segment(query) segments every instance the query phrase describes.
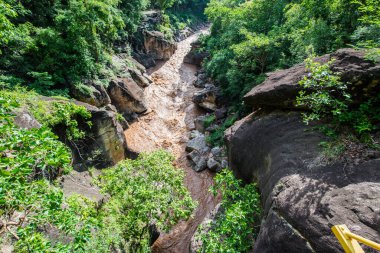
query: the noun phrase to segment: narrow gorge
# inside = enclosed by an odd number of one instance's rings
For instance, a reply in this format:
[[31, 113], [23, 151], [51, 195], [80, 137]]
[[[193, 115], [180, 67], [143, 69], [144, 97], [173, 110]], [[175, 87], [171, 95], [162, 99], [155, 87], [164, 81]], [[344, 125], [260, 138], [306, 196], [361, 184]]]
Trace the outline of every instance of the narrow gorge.
[[150, 152], [159, 149], [166, 149], [173, 153], [176, 158], [176, 165], [185, 171], [185, 179], [184, 183], [191, 193], [193, 199], [198, 202], [198, 207], [193, 216], [189, 221], [184, 221], [175, 226], [173, 230], [168, 234], [161, 235], [152, 247], [153, 252], [185, 252], [189, 249], [191, 238], [195, 231], [206, 215], [213, 210], [218, 201], [209, 190], [213, 183], [212, 174], [208, 171], [198, 173], [193, 170], [192, 166], [186, 157], [187, 155], [185, 148], [189, 139], [190, 131], [194, 129], [194, 120], [203, 113], [192, 101], [195, 92], [201, 90], [193, 86], [193, 83], [196, 79], [196, 72], [200, 69], [197, 66], [184, 63], [184, 59], [191, 49], [191, 43], [195, 42], [200, 34], [207, 33], [206, 29], [199, 31], [178, 43], [177, 49], [170, 59], [164, 62], [159, 62], [157, 66], [147, 70], [154, 83], [145, 89], [145, 96], [150, 99], [147, 104], [149, 110], [135, 122], [133, 122], [125, 132], [128, 147], [133, 153]]
[[375, 253], [380, 251], [380, 0], [272, 0], [39, 0], [0, 0], [0, 253], [146, 253]]

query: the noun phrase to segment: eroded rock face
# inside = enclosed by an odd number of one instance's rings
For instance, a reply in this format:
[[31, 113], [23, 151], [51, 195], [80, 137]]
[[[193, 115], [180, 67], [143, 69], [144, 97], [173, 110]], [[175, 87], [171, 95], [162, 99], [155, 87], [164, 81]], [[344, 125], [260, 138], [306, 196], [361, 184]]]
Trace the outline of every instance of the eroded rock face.
[[258, 238], [255, 244], [255, 252], [323, 252], [342, 252], [341, 246], [331, 231], [331, 226], [339, 224], [345, 224], [353, 231], [365, 237], [376, 241], [380, 236], [380, 224], [379, 220], [380, 210], [380, 174], [379, 169], [380, 159], [363, 158], [357, 165], [351, 163], [337, 162], [329, 164], [323, 158], [319, 143], [324, 140], [324, 136], [314, 131], [303, 123], [299, 113], [278, 111], [263, 115], [251, 115], [245, 118], [226, 131], [228, 145], [229, 165], [239, 177], [248, 182], [253, 180], [257, 181], [261, 193], [264, 210], [264, 217]]
[[75, 98], [80, 101], [94, 106], [101, 107], [111, 103], [111, 101], [106, 89], [103, 85], [98, 84], [94, 82], [87, 82], [86, 85], [88, 87], [88, 91], [86, 92], [80, 90], [73, 87], [72, 92], [71, 92], [74, 97]]
[[201, 48], [201, 44], [200, 41], [196, 41], [191, 44], [191, 49], [189, 53], [185, 56], [184, 61], [186, 63], [195, 65], [200, 67], [202, 65], [203, 61], [208, 55], [208, 53], [206, 52], [200, 52], [199, 49]]
[[123, 114], [138, 113], [144, 113], [147, 109], [144, 93], [143, 89], [131, 78], [120, 78], [110, 82], [108, 89], [109, 96], [111, 97], [112, 104], [116, 107], [119, 112]]
[[[244, 98], [244, 102], [248, 105], [255, 107], [266, 107], [270, 106], [278, 108], [295, 108], [295, 99], [301, 88], [298, 84], [301, 79], [306, 75], [305, 64], [300, 64], [291, 68], [274, 72], [268, 74], [267, 80], [263, 83], [253, 88]], [[364, 52], [351, 49], [341, 49], [332, 54], [326, 55], [316, 58], [317, 62], [325, 63], [334, 58], [335, 60], [330, 68], [335, 72], [340, 73], [342, 82], [350, 82], [350, 92], [354, 95], [362, 95], [363, 91], [369, 94], [376, 93], [380, 82], [380, 63], [375, 63], [366, 59]]]
[[144, 34], [144, 45], [145, 53], [150, 55], [156, 60], [168, 60], [175, 52], [177, 48], [177, 44], [174, 42], [167, 40], [161, 32], [157, 31], [145, 31]]
[[216, 87], [213, 85], [208, 85], [201, 91], [195, 93], [193, 97], [193, 102], [199, 106], [200, 107], [206, 110], [206, 111], [213, 112], [217, 109], [221, 99], [221, 94], [220, 89]]

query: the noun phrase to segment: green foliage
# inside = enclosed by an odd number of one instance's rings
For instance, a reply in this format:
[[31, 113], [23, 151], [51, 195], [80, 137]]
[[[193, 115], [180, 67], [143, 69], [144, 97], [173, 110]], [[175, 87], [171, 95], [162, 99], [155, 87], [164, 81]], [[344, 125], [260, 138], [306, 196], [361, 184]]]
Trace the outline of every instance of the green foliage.
[[354, 43], [360, 47], [372, 48], [370, 58], [376, 58], [377, 49], [380, 38], [379, 30], [377, 21], [380, 17], [376, 0], [371, 1], [315, 0], [290, 1], [284, 0], [267, 1], [263, 0], [251, 1], [243, 0], [211, 0], [205, 11], [212, 25], [211, 34], [203, 40], [204, 48], [212, 55], [205, 63], [206, 73], [218, 82], [227, 96], [238, 110], [241, 99], [251, 88], [265, 80], [265, 73], [281, 68], [286, 68], [303, 61], [311, 50], [318, 55], [331, 52]]
[[[64, 200], [61, 190], [50, 184], [48, 180], [52, 181], [62, 173], [67, 173], [70, 169], [71, 156], [69, 151], [48, 128], [44, 127], [37, 129], [21, 129], [14, 125], [12, 112], [18, 105], [15, 101], [0, 96], [0, 215], [2, 222], [6, 223], [9, 229], [6, 233], [16, 239], [15, 250], [19, 252], [70, 252], [75, 251], [79, 253], [91, 232], [84, 216], [85, 212], [79, 214], [71, 206], [76, 200]], [[72, 241], [68, 244], [58, 243], [52, 244], [41, 231], [54, 228], [67, 236], [72, 237]], [[17, 232], [12, 235], [9, 231], [15, 231], [17, 228]], [[61, 208], [66, 205], [65, 209]]]
[[[55, 186], [54, 180], [60, 175], [70, 171], [71, 156], [69, 151], [46, 126], [36, 129], [22, 129], [14, 126], [12, 113], [19, 104], [14, 100], [0, 95], [0, 211], [1, 227], [6, 223], [9, 230], [1, 234], [2, 239], [13, 240], [16, 252], [108, 252], [119, 249], [129, 252], [150, 252], [150, 229], [155, 226], [162, 231], [167, 231], [177, 222], [190, 216], [196, 205], [191, 198], [190, 194], [183, 184], [184, 172], [172, 166], [173, 156], [164, 151], [141, 155], [136, 161], [127, 160], [105, 171], [98, 182], [103, 192], [109, 196], [108, 201], [101, 206], [77, 194], [66, 199], [61, 189]], [[64, 104], [59, 103], [54, 105], [56, 110], [65, 110]]]
[[311, 57], [306, 60], [306, 69], [309, 73], [299, 83], [303, 90], [299, 94], [297, 98], [297, 105], [311, 109], [311, 113], [304, 114], [304, 120], [307, 124], [313, 120], [319, 120], [323, 117], [330, 116], [337, 117], [347, 110], [350, 96], [347, 92], [347, 85], [341, 82], [339, 76], [335, 74], [329, 69], [333, 61], [323, 64], [313, 61], [313, 57]]
[[77, 0], [51, 0], [36, 1], [24, 0], [20, 1], [10, 0], [0, 0], [0, 40], [1, 44], [0, 49], [3, 53], [0, 56], [1, 69], [24, 79], [37, 91], [47, 95], [52, 95], [49, 91], [53, 89], [56, 95], [58, 89], [67, 89], [89, 79], [99, 79], [108, 78], [105, 70], [110, 64], [110, 58], [113, 42], [120, 37], [126, 40], [128, 35], [135, 31], [140, 18], [140, 13], [148, 4], [146, 0], [123, 1], [119, 0], [89, 0], [85, 1]]
[[215, 122], [216, 118], [214, 114], [209, 115], [205, 120], [204, 123], [205, 128], [207, 128], [213, 124]]
[[[71, 141], [80, 139], [85, 137], [85, 132], [78, 127], [80, 121], [85, 123], [87, 126], [91, 127], [91, 121], [90, 123], [91, 114], [85, 107], [77, 105], [69, 101], [60, 99], [42, 100], [38, 95], [33, 92], [28, 91], [24, 88], [17, 87], [13, 87], [12, 90], [0, 90], [0, 96], [11, 101], [18, 101], [21, 107], [27, 107], [34, 117], [46, 127], [58, 130], [65, 129], [65, 133], [62, 133], [61, 138]], [[5, 83], [9, 83], [7, 78]]]
[[149, 154], [141, 154], [137, 160], [125, 160], [113, 168], [105, 171], [100, 178], [100, 185], [104, 193], [110, 195], [111, 199], [104, 205], [102, 217], [103, 221], [106, 225], [99, 235], [99, 241], [92, 247], [100, 252], [107, 252], [110, 246], [115, 249], [120, 247], [128, 252], [149, 252], [150, 230], [154, 224], [159, 230], [167, 231], [177, 222], [182, 219], [186, 219], [190, 216], [196, 205], [192, 200], [190, 195], [183, 183], [184, 175], [183, 171], [179, 170], [172, 165], [174, 158], [167, 152], [162, 150]]
[[[66, 137], [70, 140], [77, 140], [85, 137], [85, 131], [78, 129], [78, 119], [87, 120], [91, 118], [91, 113], [87, 111], [86, 107], [75, 105], [74, 103], [66, 102], [52, 102], [49, 109], [52, 113], [44, 116], [40, 116], [45, 124], [52, 128], [59, 126], [63, 126], [66, 130]], [[91, 122], [87, 122], [87, 125], [91, 126]]]
[[214, 252], [249, 252], [252, 248], [254, 243], [255, 227], [259, 222], [261, 209], [260, 202], [260, 197], [255, 184], [249, 184], [243, 185], [241, 181], [235, 178], [231, 170], [226, 169], [215, 176], [215, 186], [211, 189], [215, 196], [220, 192], [222, 196], [221, 208], [222, 212], [217, 217], [215, 222], [211, 226], [211, 230], [206, 234], [200, 234], [203, 245], [201, 252], [213, 253]]
[[222, 146], [224, 143], [224, 134], [225, 130], [226, 130], [233, 125], [238, 118], [238, 114], [235, 114], [230, 117], [227, 118], [218, 128], [211, 132], [211, 133], [206, 139], [207, 142], [213, 146]]
[[304, 114], [304, 121], [308, 123], [313, 120], [332, 119], [331, 123], [340, 126], [346, 125], [352, 128], [357, 134], [362, 135], [377, 129], [377, 125], [380, 121], [380, 108], [377, 106], [380, 101], [380, 95], [359, 102], [361, 103], [353, 103], [346, 84], [340, 81], [340, 77], [330, 70], [331, 61], [325, 64], [314, 62], [312, 58], [306, 59], [306, 68], [309, 74], [302, 79], [299, 84], [304, 88], [300, 92], [297, 98], [297, 105], [311, 110], [311, 112]]

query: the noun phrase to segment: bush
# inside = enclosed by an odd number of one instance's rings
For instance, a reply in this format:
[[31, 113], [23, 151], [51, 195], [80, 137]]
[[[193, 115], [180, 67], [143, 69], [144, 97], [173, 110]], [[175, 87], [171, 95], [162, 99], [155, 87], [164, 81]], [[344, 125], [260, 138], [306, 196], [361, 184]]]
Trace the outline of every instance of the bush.
[[104, 205], [100, 216], [104, 225], [98, 234], [96, 239], [90, 247], [101, 252], [108, 252], [110, 248], [123, 250], [127, 252], [150, 252], [151, 231], [155, 229], [166, 232], [175, 224], [180, 220], [189, 218], [196, 205], [192, 200], [190, 195], [183, 183], [184, 175], [183, 171], [176, 168], [172, 165], [174, 157], [166, 151], [161, 150], [150, 154], [141, 154], [137, 160], [125, 160], [113, 168], [106, 170], [100, 178], [99, 184], [103, 192], [110, 196], [110, 200]]
[[[172, 166], [173, 156], [164, 151], [141, 155], [136, 161], [126, 160], [113, 168], [105, 170], [98, 183], [102, 190], [109, 198], [107, 202], [101, 205], [78, 195], [65, 198], [55, 179], [59, 176], [70, 171], [71, 156], [68, 148], [61, 143], [48, 127], [44, 126], [38, 129], [21, 129], [14, 125], [12, 112], [19, 104], [14, 100], [0, 96], [0, 221], [1, 241], [14, 241], [15, 252], [108, 252], [118, 249], [129, 252], [150, 252], [150, 239], [153, 228], [166, 232], [179, 220], [189, 218], [196, 205], [191, 198], [190, 194], [183, 184], [184, 172]], [[50, 237], [52, 232], [57, 237]]]
[[221, 192], [222, 197], [221, 208], [222, 212], [217, 217], [215, 222], [211, 226], [211, 230], [206, 234], [200, 234], [200, 238], [203, 244], [201, 252], [213, 253], [214, 252], [248, 252], [253, 248], [255, 233], [258, 231], [256, 226], [259, 222], [261, 209], [260, 204], [260, 197], [255, 184], [251, 184], [243, 185], [241, 181], [235, 178], [231, 170], [226, 169], [215, 176], [215, 186], [210, 190], [216, 195]]
[[300, 92], [297, 98], [297, 105], [310, 109], [310, 112], [303, 114], [304, 121], [308, 124], [310, 121], [331, 119], [331, 123], [338, 127], [349, 126], [358, 136], [377, 130], [377, 126], [380, 121], [380, 108], [377, 106], [380, 101], [380, 95], [368, 99], [364, 97], [359, 103], [353, 103], [346, 84], [340, 81], [340, 76], [330, 70], [331, 61], [325, 64], [314, 62], [312, 57], [306, 60], [306, 68], [309, 73], [299, 83], [303, 88]]
[[332, 52], [340, 48], [355, 44], [359, 47], [370, 48], [371, 58], [375, 58], [379, 47], [380, 35], [377, 31], [380, 17], [376, 0], [366, 1], [347, 1], [335, 0], [329, 1], [325, 0], [321, 1], [312, 0], [292, 1], [279, 0], [271, 1], [259, 0], [255, 1], [237, 0], [211, 0], [205, 11], [212, 25], [210, 36], [203, 40], [204, 49], [210, 53], [210, 58], [205, 63], [206, 72], [219, 84], [236, 109], [241, 110], [242, 97], [252, 88], [265, 80], [264, 73], [274, 71], [281, 68], [287, 68], [306, 59], [310, 50], [319, 55]]

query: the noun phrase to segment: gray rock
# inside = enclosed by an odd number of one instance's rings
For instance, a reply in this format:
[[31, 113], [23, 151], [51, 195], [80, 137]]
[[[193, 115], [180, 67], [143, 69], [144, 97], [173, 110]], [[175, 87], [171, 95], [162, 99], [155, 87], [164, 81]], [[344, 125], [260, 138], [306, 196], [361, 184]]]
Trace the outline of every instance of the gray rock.
[[200, 136], [203, 136], [203, 134], [197, 130], [194, 130], [190, 132], [190, 139], [193, 139]]
[[75, 86], [73, 87], [71, 92], [74, 98], [80, 101], [94, 106], [101, 107], [111, 103], [110, 97], [109, 96], [104, 85], [91, 81], [87, 81], [85, 84], [88, 88], [87, 92], [76, 88]]
[[198, 117], [194, 120], [195, 129], [200, 132], [203, 133], [204, 133], [206, 129], [205, 128], [205, 123], [208, 117], [208, 115], [202, 115]]
[[23, 110], [13, 112], [16, 114], [16, 115], [14, 119], [14, 122], [18, 127], [26, 129], [39, 128], [41, 127], [41, 124], [27, 111], [23, 109]]
[[212, 157], [207, 160], [207, 165], [208, 169], [209, 169], [214, 172], [220, 172], [222, 169], [221, 164], [213, 158]]
[[186, 63], [195, 65], [200, 67], [202, 65], [203, 61], [209, 54], [206, 52], [200, 52], [201, 45], [202, 44], [198, 41], [191, 43], [191, 49], [189, 53], [185, 56], [184, 61]]
[[219, 103], [219, 100], [221, 96], [220, 91], [221, 90], [215, 87], [216, 86], [212, 86], [207, 88], [206, 88], [201, 91], [195, 93], [193, 97], [193, 102], [199, 106], [200, 107], [206, 110], [206, 111], [213, 112], [216, 110]]
[[186, 147], [186, 151], [188, 152], [197, 151], [201, 154], [203, 154], [208, 153], [210, 149], [209, 148], [206, 142], [205, 136], [201, 134], [196, 137], [192, 139], [187, 143]]
[[207, 81], [208, 81], [207, 76], [205, 72], [201, 72], [196, 75], [197, 77], [195, 81], [193, 83], [194, 86], [198, 88], [205, 88]]
[[[251, 115], [239, 121], [226, 131], [226, 137], [228, 149], [229, 163], [235, 174], [247, 182], [256, 181], [260, 189], [263, 206], [263, 222], [260, 230], [260, 234], [254, 246], [254, 252], [342, 252], [341, 246], [331, 231], [331, 226], [339, 224], [346, 224], [349, 228], [356, 229], [358, 234], [375, 241], [380, 237], [380, 224], [378, 219], [380, 207], [380, 174], [378, 169], [380, 165], [380, 159], [361, 161], [359, 165], [351, 164], [347, 165], [340, 161], [329, 163], [324, 161], [319, 143], [325, 140], [324, 136], [303, 123], [299, 113], [278, 111], [258, 117]], [[368, 249], [366, 252], [375, 252]]]
[[227, 108], [223, 107], [221, 108], [219, 108], [215, 110], [215, 116], [217, 120], [219, 120], [223, 119], [227, 117], [227, 112], [228, 112]]
[[[252, 89], [244, 98], [245, 103], [254, 107], [260, 107], [295, 108], [295, 99], [301, 89], [298, 83], [306, 74], [305, 64], [300, 64], [288, 69], [282, 70], [271, 73], [269, 73], [266, 81]], [[316, 58], [316, 61], [325, 63], [334, 58], [335, 60], [331, 67], [334, 72], [340, 73], [342, 81], [350, 83], [349, 87], [354, 96], [360, 94], [365, 86], [367, 93], [375, 92], [376, 84], [380, 84], [380, 63], [375, 63], [366, 59], [365, 52], [352, 49], [341, 49], [334, 53], [326, 55]]]
[[220, 147], [213, 147], [211, 150], [211, 154], [215, 157], [221, 157], [222, 155], [223, 149]]
[[128, 69], [128, 71], [130, 74], [132, 78], [141, 88], [145, 88], [149, 86], [152, 82], [152, 81], [147, 75], [140, 71], [136, 69]]
[[137, 113], [144, 113], [147, 109], [144, 93], [143, 89], [137, 85], [133, 79], [127, 78], [121, 78], [116, 80], [111, 81], [108, 90], [110, 96], [113, 104], [117, 109], [120, 113], [124, 114]]
[[200, 172], [206, 169], [207, 167], [206, 157], [202, 155], [199, 151], [195, 150], [192, 150], [187, 156], [188, 159], [193, 162], [194, 165], [193, 168], [196, 172]]
[[221, 165], [223, 170], [224, 169], [225, 169], [229, 167], [228, 165], [228, 161], [226, 160], [222, 160]]

